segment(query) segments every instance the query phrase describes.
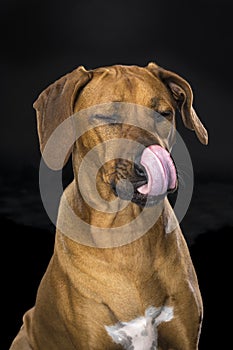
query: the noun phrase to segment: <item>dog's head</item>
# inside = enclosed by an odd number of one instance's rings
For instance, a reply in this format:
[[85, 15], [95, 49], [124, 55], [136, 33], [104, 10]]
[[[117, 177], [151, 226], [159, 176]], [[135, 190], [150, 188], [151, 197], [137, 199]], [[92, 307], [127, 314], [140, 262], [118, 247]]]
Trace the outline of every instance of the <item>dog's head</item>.
[[[97, 149], [94, 161], [102, 163], [97, 174], [98, 190], [104, 199], [112, 200], [115, 195], [125, 199], [129, 198], [138, 205], [155, 204], [158, 200], [177, 187], [176, 168], [169, 153], [175, 141], [175, 115], [178, 110], [186, 127], [195, 131], [198, 138], [203, 144], [207, 144], [208, 140], [207, 132], [193, 108], [193, 95], [190, 85], [182, 78], [176, 74], [160, 67], [154, 63], [150, 63], [145, 67], [117, 65], [88, 71], [80, 67], [60, 79], [50, 86], [42, 93], [34, 104], [37, 113], [38, 129], [41, 151], [43, 152], [47, 142], [51, 135], [58, 126], [71, 115], [86, 110], [91, 111], [85, 121], [92, 126], [76, 140], [72, 127], [67, 129], [67, 134], [63, 139], [63, 144], [72, 137], [75, 141], [74, 145], [70, 147], [65, 158], [65, 163], [73, 149], [73, 159], [74, 175], [78, 173], [80, 162], [91, 149]], [[112, 146], [118, 148], [117, 157], [103, 162], [104, 156], [108, 142], [114, 139], [120, 141]], [[56, 160], [59, 154], [59, 150], [63, 145], [57, 144], [54, 150], [54, 154], [47, 161], [51, 167], [56, 168]], [[130, 142], [122, 142], [122, 139]], [[131, 191], [128, 190], [131, 183]]]

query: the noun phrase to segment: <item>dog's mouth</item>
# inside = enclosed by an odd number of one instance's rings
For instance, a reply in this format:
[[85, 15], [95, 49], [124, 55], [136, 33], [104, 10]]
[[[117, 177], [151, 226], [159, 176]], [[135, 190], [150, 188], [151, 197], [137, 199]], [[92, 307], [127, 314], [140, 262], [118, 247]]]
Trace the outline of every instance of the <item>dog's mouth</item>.
[[152, 206], [158, 204], [161, 200], [165, 198], [167, 194], [176, 190], [177, 186], [177, 174], [175, 165], [169, 152], [159, 145], [152, 145], [146, 148], [145, 148], [138, 160], [134, 165], [134, 174], [126, 180], [116, 184], [113, 180], [111, 184], [114, 193], [122, 199], [130, 200], [140, 206]]

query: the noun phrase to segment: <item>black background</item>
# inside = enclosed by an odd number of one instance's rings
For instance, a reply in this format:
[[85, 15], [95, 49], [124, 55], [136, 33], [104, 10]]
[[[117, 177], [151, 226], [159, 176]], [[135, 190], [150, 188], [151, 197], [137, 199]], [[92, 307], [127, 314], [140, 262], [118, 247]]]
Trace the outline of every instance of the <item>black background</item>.
[[187, 214], [181, 224], [196, 268], [204, 301], [205, 313], [200, 345], [201, 349], [219, 349], [230, 343], [230, 334], [227, 330], [227, 317], [230, 305], [231, 253], [231, 236], [233, 231], [232, 140], [233, 119], [232, 114], [232, 14], [230, 1], [161, 1], [136, 1], [68, 0], [64, 2], [35, 0], [28, 1], [4, 0], [0, 4], [1, 15], [0, 20], [1, 46], [0, 65], [1, 73], [0, 178], [0, 217], [2, 273], [2, 317], [4, 328], [1, 333], [2, 349], [7, 349], [20, 326], [23, 313], [33, 305], [37, 288], [53, 250], [54, 229], [43, 208], [39, 195], [38, 170], [40, 160], [35, 115], [32, 104], [42, 90], [48, 85], [77, 66], [83, 65], [88, 69], [114, 64], [135, 64], [145, 66], [150, 60], [179, 74], [190, 82], [194, 93], [194, 107], [208, 130], [210, 142], [208, 146], [201, 145], [192, 132], [186, 130], [178, 120], [178, 128], [186, 143], [192, 159], [195, 177], [194, 195]]

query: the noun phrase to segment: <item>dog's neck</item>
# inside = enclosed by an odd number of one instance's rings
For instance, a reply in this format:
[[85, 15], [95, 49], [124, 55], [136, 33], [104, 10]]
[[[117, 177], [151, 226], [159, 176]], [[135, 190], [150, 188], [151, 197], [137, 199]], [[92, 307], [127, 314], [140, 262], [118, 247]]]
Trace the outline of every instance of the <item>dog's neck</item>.
[[127, 244], [142, 236], [145, 233], [156, 223], [156, 217], [158, 218], [162, 215], [164, 204], [162, 200], [159, 205], [149, 208], [144, 209], [131, 202], [122, 210], [113, 213], [105, 212], [108, 208], [106, 203], [97, 209], [91, 208], [86, 202], [82, 196], [81, 192], [77, 185], [75, 179], [67, 188], [63, 194], [60, 203], [57, 226], [59, 230], [69, 237], [80, 243], [91, 246], [104, 247], [117, 246]]

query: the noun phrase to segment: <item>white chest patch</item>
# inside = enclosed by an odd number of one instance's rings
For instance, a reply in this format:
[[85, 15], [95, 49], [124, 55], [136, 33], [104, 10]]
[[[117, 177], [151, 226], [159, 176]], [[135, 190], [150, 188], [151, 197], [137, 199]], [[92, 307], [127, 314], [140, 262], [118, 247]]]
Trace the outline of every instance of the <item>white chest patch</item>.
[[131, 350], [157, 350], [158, 338], [158, 332], [157, 328], [160, 323], [170, 321], [173, 317], [173, 309], [174, 308], [170, 307], [163, 306], [158, 308], [156, 307], [150, 307], [145, 311], [145, 315], [132, 320], [128, 322], [119, 322], [115, 325], [111, 326], [105, 326], [106, 330], [111, 337], [115, 343], [122, 345], [124, 349]]

